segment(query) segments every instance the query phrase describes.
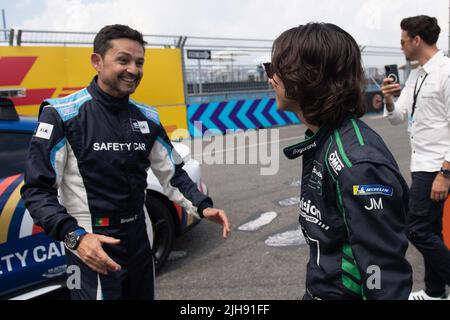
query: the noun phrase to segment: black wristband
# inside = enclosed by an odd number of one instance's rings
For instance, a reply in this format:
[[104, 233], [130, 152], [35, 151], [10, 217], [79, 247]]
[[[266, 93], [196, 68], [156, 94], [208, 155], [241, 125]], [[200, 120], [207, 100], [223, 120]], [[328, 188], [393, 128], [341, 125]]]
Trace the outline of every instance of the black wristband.
[[450, 170], [443, 167], [441, 167], [439, 172], [445, 177], [448, 178], [450, 178]]

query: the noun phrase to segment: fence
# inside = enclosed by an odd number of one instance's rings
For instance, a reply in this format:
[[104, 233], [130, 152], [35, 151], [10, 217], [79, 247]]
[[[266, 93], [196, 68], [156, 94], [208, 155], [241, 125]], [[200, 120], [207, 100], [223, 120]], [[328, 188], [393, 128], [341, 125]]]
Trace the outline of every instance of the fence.
[[[186, 88], [186, 99], [188, 103], [195, 101], [208, 102], [213, 101], [222, 96], [229, 96], [238, 93], [241, 97], [245, 96], [244, 91], [253, 97], [260, 95], [261, 98], [266, 97], [271, 90], [266, 77], [261, 63], [270, 61], [272, 40], [264, 39], [221, 38], [203, 37], [187, 37], [182, 47], [184, 60], [184, 77]], [[190, 59], [187, 53], [191, 50], [202, 50], [206, 52], [210, 52], [208, 59]]]
[[[273, 40], [261, 39], [244, 39], [200, 37], [186, 37], [182, 45], [184, 61], [184, 69], [185, 91], [187, 103], [212, 102], [224, 96], [240, 95], [244, 97], [243, 92], [248, 92], [249, 96], [263, 98], [270, 96], [272, 90], [267, 82], [262, 63], [270, 60]], [[403, 83], [410, 71], [410, 66], [405, 63], [404, 57], [400, 48], [373, 46], [360, 46], [366, 75], [366, 92], [378, 92], [384, 75], [384, 64], [400, 64], [400, 79]], [[187, 54], [189, 50], [199, 50], [210, 53], [207, 59], [190, 59]]]
[[[184, 79], [186, 84], [186, 93], [190, 96], [197, 96], [202, 94], [238, 92], [248, 90], [269, 90], [269, 87], [262, 84], [267, 82], [261, 63], [270, 61], [271, 53], [272, 39], [215, 38], [211, 37], [201, 37], [174, 35], [143, 35], [148, 47], [177, 48], [182, 48], [183, 52]], [[0, 29], [0, 44], [13, 46], [42, 45], [87, 46], [92, 45], [96, 32], [81, 32], [30, 30]], [[361, 46], [361, 50], [366, 69], [368, 84], [380, 83], [380, 78], [384, 75], [383, 64], [404, 64], [403, 54], [399, 48], [375, 46]], [[188, 50], [202, 50], [211, 52], [209, 59], [190, 59], [187, 55]], [[408, 73], [407, 67], [404, 73]]]
[[[201, 37], [190, 37], [178, 35], [143, 35], [148, 47], [165, 48], [178, 48], [177, 68], [170, 72], [166, 67], [158, 69], [162, 77], [169, 73], [181, 73], [176, 82], [181, 89], [178, 105], [183, 104], [188, 114], [188, 121], [204, 120], [207, 129], [234, 127], [241, 128], [263, 127], [293, 123], [297, 121], [292, 116], [278, 113], [274, 100], [274, 93], [268, 83], [262, 64], [271, 60], [272, 39], [248, 39]], [[379, 90], [384, 74], [384, 64], [400, 64], [400, 79], [403, 83], [412, 67], [405, 63], [402, 51], [398, 48], [374, 46], [360, 46], [366, 77], [366, 97], [371, 110], [379, 110], [381, 103]], [[0, 43], [12, 46], [60, 46], [91, 47], [96, 33], [92, 32], [71, 32], [24, 30], [0, 30], [5, 33]], [[162, 55], [171, 55], [174, 51], [160, 50]], [[201, 132], [192, 127], [192, 134]], [[173, 59], [171, 65], [175, 66]]]
[[[97, 32], [81, 32], [59, 31], [31, 30], [26, 30], [0, 29], [0, 33], [4, 33], [4, 37], [0, 37], [0, 43], [7, 44], [11, 46], [15, 44], [18, 46], [35, 45], [43, 45], [74, 46], [91, 46]], [[147, 47], [179, 48], [184, 37], [176, 35], [144, 35], [144, 39], [147, 43]]]
[[0, 29], [0, 45], [7, 45], [12, 46], [14, 43], [14, 29]]

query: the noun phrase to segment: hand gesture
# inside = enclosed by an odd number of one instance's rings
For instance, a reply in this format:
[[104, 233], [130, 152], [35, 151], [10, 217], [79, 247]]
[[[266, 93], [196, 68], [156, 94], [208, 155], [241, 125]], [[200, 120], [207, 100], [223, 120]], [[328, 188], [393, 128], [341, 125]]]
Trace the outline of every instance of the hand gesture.
[[219, 224], [222, 224], [223, 228], [223, 238], [225, 238], [226, 239], [231, 231], [229, 225], [228, 219], [226, 214], [225, 211], [219, 209], [213, 208], [207, 208], [203, 210], [203, 216], [207, 219]]
[[120, 243], [120, 240], [114, 238], [96, 234], [90, 233], [83, 236], [77, 249], [77, 252], [81, 260], [93, 270], [99, 273], [106, 275], [108, 271], [117, 271], [121, 270], [121, 266], [111, 259], [102, 248], [102, 244], [107, 244], [116, 245]]

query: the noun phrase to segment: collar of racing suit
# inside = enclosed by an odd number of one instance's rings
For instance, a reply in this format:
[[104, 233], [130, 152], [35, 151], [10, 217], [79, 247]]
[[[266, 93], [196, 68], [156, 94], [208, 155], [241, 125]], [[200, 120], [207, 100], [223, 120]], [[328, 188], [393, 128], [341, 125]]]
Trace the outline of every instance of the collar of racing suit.
[[285, 156], [289, 159], [295, 159], [303, 155], [316, 149], [326, 137], [328, 137], [330, 130], [327, 125], [323, 125], [316, 133], [312, 132], [309, 128], [305, 133], [305, 140], [301, 142], [287, 147], [283, 149]]
[[[322, 125], [319, 130], [315, 133], [308, 129], [306, 130], [305, 135], [305, 140], [299, 143], [286, 147], [283, 152], [287, 158], [292, 160], [304, 155], [307, 153], [312, 152], [322, 144], [329, 136], [332, 130], [330, 126], [326, 125]], [[344, 125], [347, 121], [351, 121], [354, 115], [347, 113], [341, 123], [340, 127]]]
[[125, 109], [129, 107], [129, 96], [122, 98], [117, 98], [110, 95], [105, 92], [98, 86], [97, 82], [98, 76], [95, 76], [91, 82], [87, 89], [94, 99], [98, 101], [99, 104], [105, 107], [109, 110], [113, 112], [118, 112]]

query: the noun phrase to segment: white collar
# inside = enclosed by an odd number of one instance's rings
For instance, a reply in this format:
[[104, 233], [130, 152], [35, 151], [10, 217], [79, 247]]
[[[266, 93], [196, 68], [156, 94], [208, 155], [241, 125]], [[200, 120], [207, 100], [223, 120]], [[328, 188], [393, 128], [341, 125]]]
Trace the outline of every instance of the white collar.
[[441, 50], [440, 50], [437, 52], [422, 66], [421, 67], [428, 75], [433, 69], [434, 65], [443, 57], [444, 57], [444, 52]]

